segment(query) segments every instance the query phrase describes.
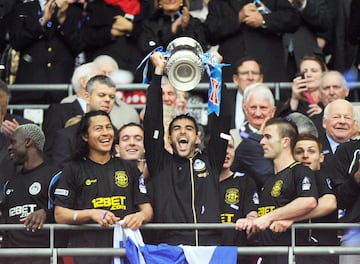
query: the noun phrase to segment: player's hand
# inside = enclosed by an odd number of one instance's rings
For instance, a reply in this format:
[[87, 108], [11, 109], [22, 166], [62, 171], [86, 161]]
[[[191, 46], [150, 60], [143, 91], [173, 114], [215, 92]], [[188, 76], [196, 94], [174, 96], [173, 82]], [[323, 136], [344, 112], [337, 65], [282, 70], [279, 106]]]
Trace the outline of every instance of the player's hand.
[[164, 71], [165, 65], [166, 63], [163, 56], [160, 52], [154, 52], [150, 57], [150, 59], [155, 68], [155, 74], [162, 75]]
[[210, 57], [210, 62], [213, 63], [221, 63], [223, 60], [223, 56], [221, 56], [221, 54], [216, 51], [212, 51], [214, 52], [211, 52]]
[[264, 215], [260, 217], [254, 220], [253, 219], [253, 224], [255, 228], [259, 231], [263, 231], [269, 227], [271, 223], [270, 219], [266, 216], [268, 215]]
[[90, 215], [92, 220], [97, 223], [105, 227], [114, 224], [120, 220], [120, 218], [115, 216], [111, 211], [108, 211], [100, 209], [91, 209]]
[[289, 227], [293, 224], [293, 221], [291, 220], [277, 220], [279, 221], [274, 221], [270, 226], [270, 230], [276, 233], [279, 233], [287, 231]]
[[134, 230], [135, 230], [141, 227], [144, 222], [145, 218], [141, 212], [136, 212], [138, 213], [130, 214], [124, 217], [124, 222], [122, 225], [122, 227], [126, 227], [131, 229]]
[[36, 232], [38, 230], [42, 229], [43, 225], [46, 221], [47, 218], [46, 213], [44, 209], [40, 209], [32, 213], [28, 216], [24, 218], [20, 219], [20, 222], [23, 222], [26, 229], [28, 231]]
[[245, 218], [241, 218], [236, 221], [235, 229], [239, 231], [246, 231], [246, 234], [249, 235], [252, 233], [256, 232], [256, 231], [253, 224], [254, 219]]

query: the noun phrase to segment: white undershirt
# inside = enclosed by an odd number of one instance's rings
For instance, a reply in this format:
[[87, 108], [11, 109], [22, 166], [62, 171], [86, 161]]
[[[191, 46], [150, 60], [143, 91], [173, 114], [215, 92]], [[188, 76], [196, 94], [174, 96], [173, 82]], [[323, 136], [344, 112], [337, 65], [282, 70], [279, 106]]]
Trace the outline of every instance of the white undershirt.
[[235, 128], [239, 129], [242, 127], [245, 120], [245, 114], [244, 114], [242, 106], [243, 102], [243, 96], [238, 90], [236, 96], [235, 114]]

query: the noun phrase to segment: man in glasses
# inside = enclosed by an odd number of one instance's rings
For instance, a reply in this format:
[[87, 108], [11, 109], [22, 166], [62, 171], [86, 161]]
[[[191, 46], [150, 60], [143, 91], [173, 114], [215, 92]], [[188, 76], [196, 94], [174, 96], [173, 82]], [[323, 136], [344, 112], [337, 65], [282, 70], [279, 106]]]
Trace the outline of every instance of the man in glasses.
[[235, 128], [239, 129], [243, 124], [245, 120], [245, 115], [243, 109], [243, 97], [245, 89], [250, 84], [263, 81], [263, 77], [262, 70], [260, 63], [254, 58], [250, 57], [245, 57], [240, 59], [233, 69], [234, 69], [232, 79], [238, 90], [234, 90], [234, 96], [230, 97], [235, 99], [235, 103], [233, 104], [233, 108], [232, 112], [233, 114], [231, 124], [231, 128]]

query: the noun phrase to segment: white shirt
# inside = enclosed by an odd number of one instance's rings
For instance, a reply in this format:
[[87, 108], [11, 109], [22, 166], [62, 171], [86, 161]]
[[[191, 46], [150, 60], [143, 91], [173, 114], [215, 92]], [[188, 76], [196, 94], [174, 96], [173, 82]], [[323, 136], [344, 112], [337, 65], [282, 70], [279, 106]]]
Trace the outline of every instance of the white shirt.
[[245, 115], [242, 107], [243, 101], [243, 96], [238, 90], [236, 96], [235, 114], [235, 128], [240, 129], [245, 121]]
[[81, 108], [85, 114], [87, 111], [87, 104], [85, 100], [79, 97], [75, 98], [77, 99], [81, 107]]

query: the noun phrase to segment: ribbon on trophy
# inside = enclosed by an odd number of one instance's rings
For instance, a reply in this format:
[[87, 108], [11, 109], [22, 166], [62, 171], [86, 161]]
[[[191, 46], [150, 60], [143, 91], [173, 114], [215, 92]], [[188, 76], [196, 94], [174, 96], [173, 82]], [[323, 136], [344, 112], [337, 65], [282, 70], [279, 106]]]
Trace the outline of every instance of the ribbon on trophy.
[[220, 64], [215, 60], [212, 61], [210, 53], [204, 53], [203, 56], [203, 63], [209, 77], [208, 101], [208, 115], [212, 114], [210, 113], [215, 113], [218, 117], [220, 113], [221, 92], [222, 88], [222, 67], [225, 66], [230, 66], [230, 64]]
[[164, 54], [162, 46], [159, 46], [147, 54], [144, 58], [139, 64], [136, 69], [137, 72], [145, 63], [145, 64], [142, 75], [142, 84], [148, 84], [150, 83], [148, 77], [147, 78], [148, 70], [148, 65], [150, 56], [155, 52], [160, 52]]
[[143, 71], [143, 84], [150, 84], [147, 76], [148, 72], [148, 64], [150, 56], [155, 52], [161, 52], [166, 60], [166, 65], [163, 73], [168, 77], [169, 81], [177, 90], [188, 91], [196, 87], [199, 83], [205, 69], [209, 77], [208, 102], [208, 114], [214, 113], [219, 117], [220, 111], [222, 76], [222, 67], [231, 65], [229, 64], [222, 64], [217, 62], [217, 57], [213, 56], [209, 53], [204, 53], [199, 43], [194, 39], [187, 37], [181, 37], [171, 41], [164, 52], [162, 46], [156, 48], [148, 54], [146, 56], [140, 63], [136, 69], [137, 70], [145, 64]]

